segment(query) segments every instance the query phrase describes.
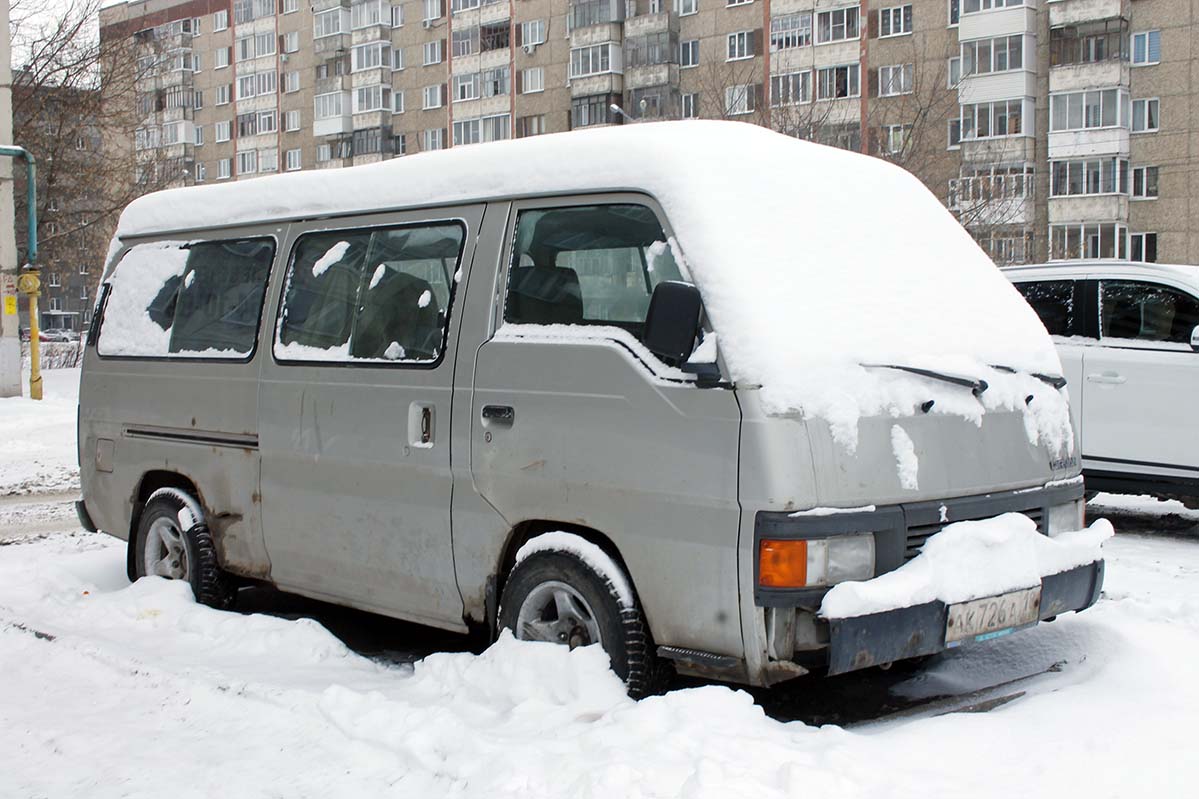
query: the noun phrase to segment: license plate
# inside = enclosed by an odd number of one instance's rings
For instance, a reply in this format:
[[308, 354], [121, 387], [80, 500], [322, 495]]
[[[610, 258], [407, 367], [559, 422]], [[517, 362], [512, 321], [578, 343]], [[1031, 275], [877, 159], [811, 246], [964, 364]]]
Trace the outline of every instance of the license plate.
[[981, 637], [994, 637], [1019, 627], [1038, 621], [1041, 596], [1041, 587], [1032, 588], [956, 604], [949, 605], [945, 639], [947, 645], [971, 639], [977, 640]]

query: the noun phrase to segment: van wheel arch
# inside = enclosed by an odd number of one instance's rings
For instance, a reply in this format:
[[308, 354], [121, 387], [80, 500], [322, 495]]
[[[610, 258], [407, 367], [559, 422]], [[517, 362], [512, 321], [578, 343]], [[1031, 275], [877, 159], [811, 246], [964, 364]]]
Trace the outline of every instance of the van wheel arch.
[[[622, 570], [632, 588], [635, 595], [639, 596], [636, 585], [626, 562], [615, 543], [605, 534], [596, 529], [575, 523], [539, 519], [520, 522], [511, 529], [493, 580], [493, 586], [488, 592], [487, 621], [493, 641], [498, 633], [498, 601], [516, 561], [516, 554], [523, 545], [536, 536], [550, 532], [559, 531], [574, 534], [597, 546], [613, 559]], [[646, 613], [646, 626], [652, 637], [653, 622]]]
[[143, 475], [132, 498], [133, 504], [130, 520], [127, 554], [127, 575], [132, 583], [137, 579], [134, 549], [133, 543], [136, 537], [142, 511], [147, 501], [154, 492], [162, 488], [176, 488], [192, 496], [203, 507], [203, 499], [194, 482], [189, 478], [179, 473], [165, 470], [151, 470]]

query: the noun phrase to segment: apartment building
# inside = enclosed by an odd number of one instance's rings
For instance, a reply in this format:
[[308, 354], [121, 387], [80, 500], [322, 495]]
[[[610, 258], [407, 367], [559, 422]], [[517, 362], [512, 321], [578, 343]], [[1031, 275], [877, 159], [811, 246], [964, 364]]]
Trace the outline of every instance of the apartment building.
[[[596, 126], [668, 118], [726, 118], [766, 125], [786, 133], [887, 158], [910, 170], [947, 204], [999, 263], [1108, 257], [1199, 263], [1199, 230], [1188, 204], [1196, 191], [1197, 93], [1190, 85], [1199, 28], [1190, 22], [1190, 6], [1175, 0], [892, 0], [399, 0], [142, 0], [108, 7], [101, 12], [102, 40], [138, 42], [145, 68], [139, 78], [140, 150], [183, 163], [176, 182], [210, 182], [292, 170], [345, 166], [447, 147]], [[837, 188], [796, 186], [797, 192]]]

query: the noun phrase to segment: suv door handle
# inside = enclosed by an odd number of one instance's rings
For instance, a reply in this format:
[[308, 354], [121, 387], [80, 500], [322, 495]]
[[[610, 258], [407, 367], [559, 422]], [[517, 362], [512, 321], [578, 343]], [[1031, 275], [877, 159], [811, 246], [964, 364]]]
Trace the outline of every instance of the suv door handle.
[[485, 405], [482, 409], [482, 419], [494, 421], [501, 423], [511, 424], [514, 420], [514, 409], [512, 406], [490, 405]]
[[1087, 375], [1087, 380], [1091, 382], [1107, 384], [1122, 384], [1126, 382], [1126, 378], [1116, 372], [1108, 371], [1101, 373], [1092, 373]]

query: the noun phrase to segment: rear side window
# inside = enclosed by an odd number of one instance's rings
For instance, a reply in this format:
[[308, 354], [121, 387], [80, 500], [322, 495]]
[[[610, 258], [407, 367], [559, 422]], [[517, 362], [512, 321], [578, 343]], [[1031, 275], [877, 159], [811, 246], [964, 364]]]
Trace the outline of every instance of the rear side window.
[[1018, 283], [1016, 287], [1040, 318], [1050, 335], [1069, 336], [1076, 330], [1075, 321], [1074, 281], [1045, 281]]
[[133, 246], [114, 268], [97, 343], [100, 356], [151, 357], [196, 357], [216, 359], [243, 359], [253, 352], [275, 244], [272, 239], [256, 238], [201, 242], [158, 242]]
[[436, 362], [443, 351], [448, 316], [466, 231], [460, 223], [446, 222], [426, 225], [319, 232], [302, 236], [295, 247], [282, 306], [274, 352], [280, 360], [297, 361]]
[[521, 211], [518, 217], [505, 309], [505, 321], [526, 324], [604, 324], [621, 326], [640, 336], [654, 287], [660, 282], [682, 279], [672, 249], [653, 211], [644, 205], [612, 204]]
[[1192, 331], [1199, 322], [1199, 300], [1184, 292], [1161, 285], [1138, 281], [1121, 281], [1107, 280], [1100, 283], [1101, 305], [1101, 329], [1103, 337], [1158, 342], [1189, 344]]

